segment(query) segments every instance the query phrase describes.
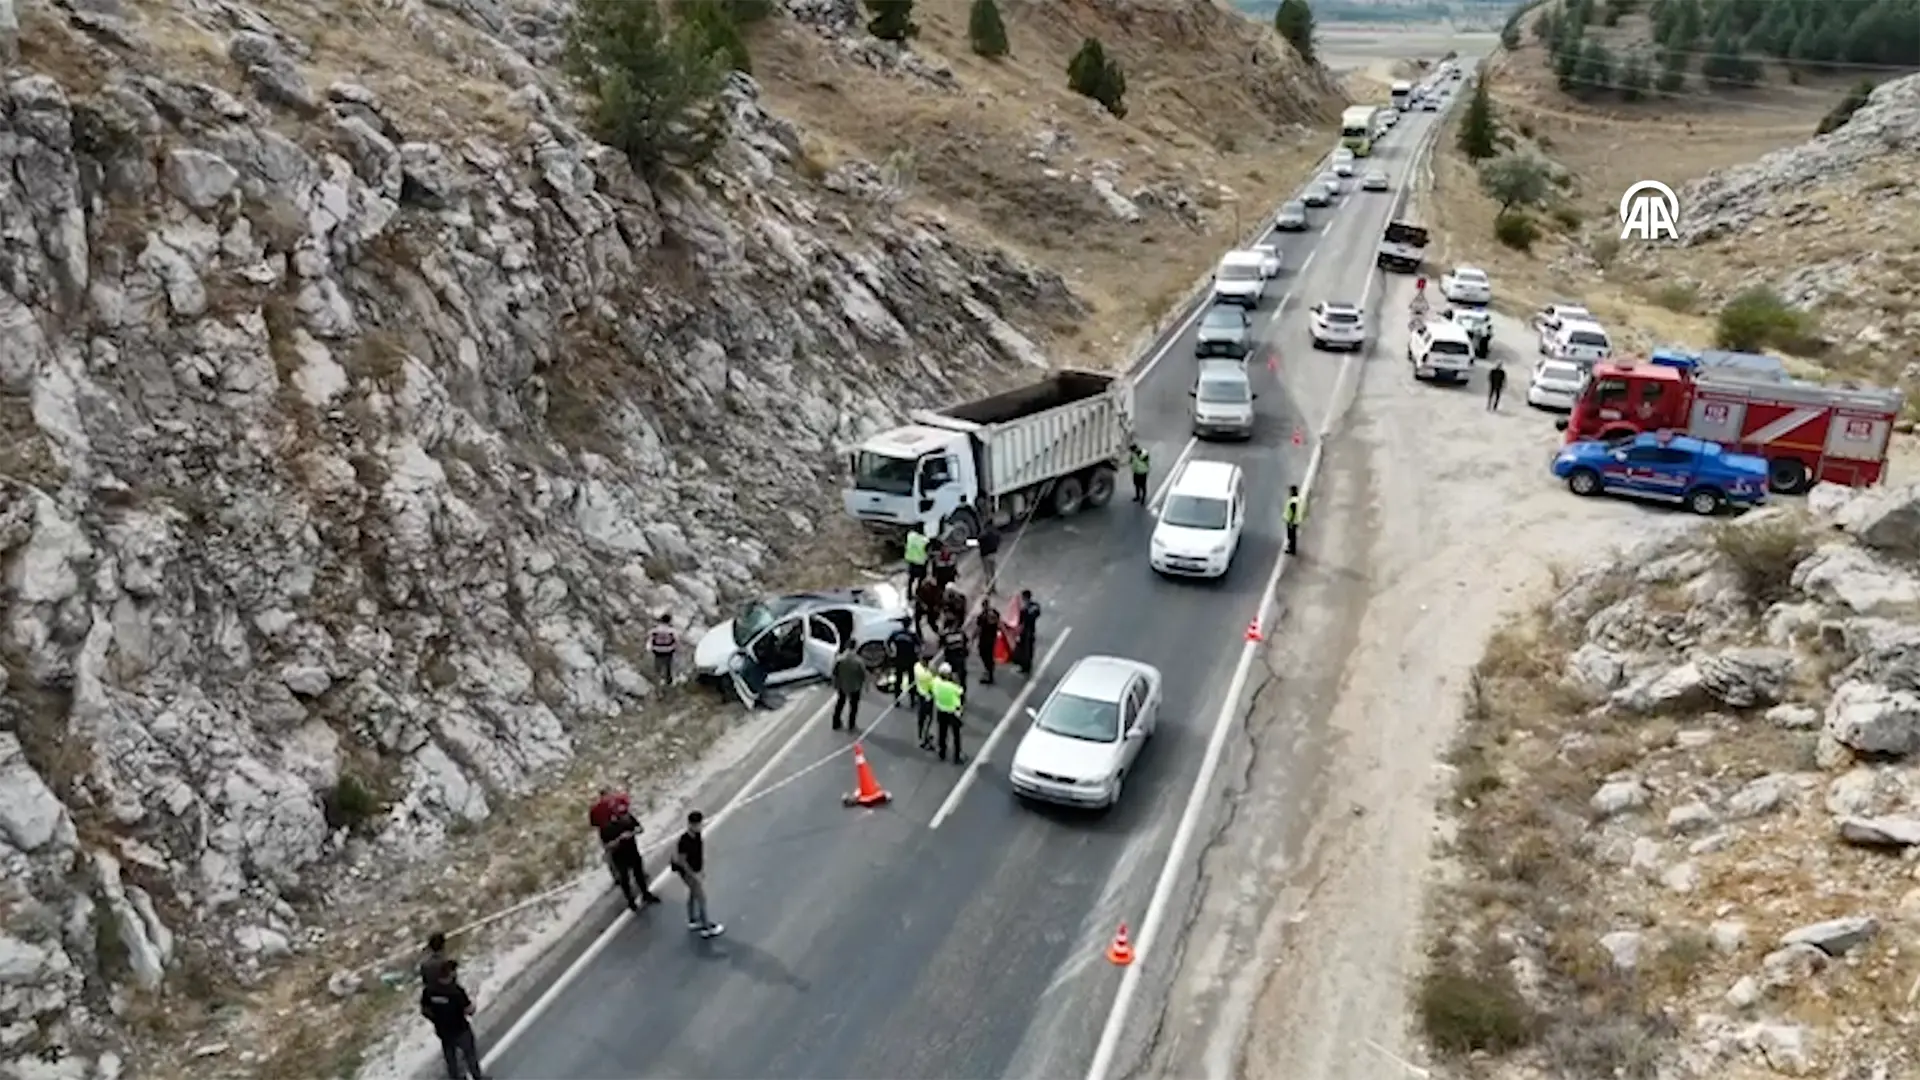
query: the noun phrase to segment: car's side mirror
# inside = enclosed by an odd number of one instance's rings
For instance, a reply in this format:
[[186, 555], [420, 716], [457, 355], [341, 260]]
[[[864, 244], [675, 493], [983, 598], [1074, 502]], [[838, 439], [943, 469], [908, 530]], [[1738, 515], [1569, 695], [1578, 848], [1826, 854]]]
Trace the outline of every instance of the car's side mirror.
[[1033, 707], [1029, 706], [1023, 709], [1029, 720], [1038, 720], [1038, 711]]
[[1258, 400], [1260, 395], [1256, 392], [1252, 392], [1254, 393], [1250, 393], [1250, 400]]
[[1133, 740], [1144, 738], [1145, 734], [1144, 730], [1141, 726], [1137, 725], [1129, 728], [1126, 733], [1126, 738]]
[[1188, 392], [1190, 397], [1197, 397], [1197, 390], [1190, 388]]

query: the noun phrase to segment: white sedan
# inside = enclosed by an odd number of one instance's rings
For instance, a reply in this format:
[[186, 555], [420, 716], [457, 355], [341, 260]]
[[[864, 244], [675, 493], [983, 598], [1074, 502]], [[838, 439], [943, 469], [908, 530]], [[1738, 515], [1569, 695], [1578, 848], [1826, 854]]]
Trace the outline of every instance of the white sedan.
[[734, 618], [715, 624], [700, 638], [693, 651], [696, 677], [732, 686], [744, 700], [753, 701], [763, 687], [827, 678], [841, 642], [850, 640], [866, 665], [877, 668], [884, 660], [887, 639], [901, 626], [911, 625], [911, 611], [899, 590], [890, 584], [880, 583], [871, 586], [776, 595], [749, 602]]
[[1153, 734], [1162, 698], [1163, 679], [1158, 669], [1139, 661], [1107, 656], [1087, 656], [1068, 670], [1038, 710], [1028, 710], [1033, 722], [1014, 753], [1010, 771], [1011, 787], [1020, 798], [1105, 809], [1119, 802], [1126, 778], [1146, 740]]
[[1492, 300], [1492, 288], [1490, 278], [1483, 269], [1463, 265], [1442, 276], [1440, 283], [1441, 294], [1449, 301], [1458, 304], [1489, 305]]
[[1529, 405], [1541, 409], [1564, 412], [1571, 411], [1586, 381], [1586, 370], [1580, 365], [1570, 361], [1549, 359], [1540, 361], [1534, 366], [1529, 381], [1526, 398]]
[[1262, 258], [1261, 276], [1271, 279], [1278, 276], [1282, 268], [1282, 259], [1279, 248], [1272, 244], [1260, 244], [1251, 249], [1260, 254]]
[[1361, 184], [1362, 190], [1372, 192], [1385, 192], [1389, 190], [1390, 182], [1388, 175], [1382, 171], [1370, 171], [1364, 177]]

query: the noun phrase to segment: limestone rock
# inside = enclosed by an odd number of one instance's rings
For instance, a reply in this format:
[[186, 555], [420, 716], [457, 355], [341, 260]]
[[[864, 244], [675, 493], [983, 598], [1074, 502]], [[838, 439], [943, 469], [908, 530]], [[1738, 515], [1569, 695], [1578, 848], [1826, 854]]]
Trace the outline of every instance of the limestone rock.
[[1860, 753], [1892, 755], [1906, 755], [1920, 748], [1920, 695], [1910, 691], [1892, 690], [1876, 684], [1854, 681], [1841, 685], [1835, 692], [1827, 707], [1824, 723], [1824, 731], [1841, 745]]

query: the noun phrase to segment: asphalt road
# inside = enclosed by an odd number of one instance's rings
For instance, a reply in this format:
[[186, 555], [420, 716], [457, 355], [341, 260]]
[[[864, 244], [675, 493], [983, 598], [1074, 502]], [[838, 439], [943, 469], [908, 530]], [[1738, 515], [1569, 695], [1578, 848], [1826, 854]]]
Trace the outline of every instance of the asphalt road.
[[[970, 695], [967, 738], [973, 754], [1005, 716], [1008, 730], [957, 796], [964, 771], [915, 749], [910, 718], [893, 712], [865, 737], [868, 755], [894, 803], [874, 812], [841, 807], [853, 776], [842, 758], [735, 812], [709, 836], [709, 906], [728, 934], [705, 941], [686, 932], [677, 883], [665, 886], [669, 903], [627, 923], [562, 981], [516, 1039], [489, 1051], [489, 1074], [499, 1080], [605, 1077], [1077, 1077], [1093, 1054], [1119, 976], [1101, 955], [1118, 922], [1141, 917], [1199, 763], [1245, 631], [1281, 542], [1280, 510], [1287, 485], [1300, 480], [1342, 359], [1309, 349], [1304, 311], [1319, 299], [1359, 300], [1372, 273], [1372, 249], [1433, 117], [1410, 113], [1364, 166], [1390, 172], [1395, 194], [1349, 192], [1305, 234], [1275, 234], [1286, 265], [1259, 317], [1265, 350], [1251, 363], [1260, 422], [1250, 443], [1189, 443], [1193, 339], [1188, 325], [1142, 374], [1136, 393], [1136, 429], [1156, 460], [1156, 486], [1183, 455], [1231, 461], [1246, 469], [1252, 511], [1234, 569], [1221, 583], [1161, 581], [1145, 564], [1151, 513], [1120, 496], [1109, 509], [1030, 526], [1006, 554], [1003, 580], [1034, 589], [1044, 606], [1040, 650], [1061, 646], [1032, 688], [1032, 706], [1074, 659], [1101, 652], [1155, 663], [1166, 675], [1164, 713], [1117, 809], [1103, 817], [1018, 806], [1006, 790], [1005, 765], [1026, 718], [1009, 710], [1025, 682], [1013, 672]], [[797, 737], [785, 765], [797, 769], [847, 743], [822, 723]], [[882, 708], [873, 694], [864, 723]]]

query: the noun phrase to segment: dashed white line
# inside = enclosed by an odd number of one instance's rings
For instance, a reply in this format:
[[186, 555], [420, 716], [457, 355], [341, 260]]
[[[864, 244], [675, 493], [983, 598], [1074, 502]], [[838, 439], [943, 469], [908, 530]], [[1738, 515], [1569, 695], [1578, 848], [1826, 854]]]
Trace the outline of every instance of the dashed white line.
[[1033, 669], [1025, 684], [975, 755], [968, 763], [962, 775], [931, 819], [929, 828], [936, 829], [957, 809], [964, 796], [973, 784], [978, 772], [987, 761], [1010, 725], [1021, 713], [1029, 696], [1038, 684], [1042, 673], [1047, 669], [1066, 641], [1071, 632], [1071, 626], [1064, 626], [1048, 650]]

